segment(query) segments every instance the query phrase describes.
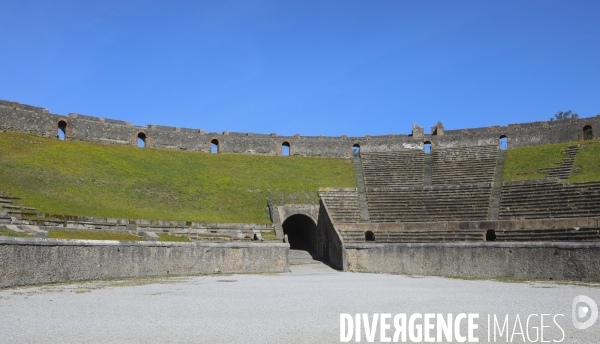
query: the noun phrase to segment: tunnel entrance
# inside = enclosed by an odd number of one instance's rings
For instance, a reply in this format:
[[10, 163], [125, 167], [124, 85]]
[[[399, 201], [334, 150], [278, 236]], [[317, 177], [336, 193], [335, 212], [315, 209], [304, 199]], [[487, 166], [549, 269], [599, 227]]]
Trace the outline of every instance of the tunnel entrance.
[[307, 251], [311, 253], [311, 255], [315, 256], [317, 249], [317, 230], [315, 222], [309, 217], [305, 215], [297, 214], [291, 216], [284, 221], [282, 225], [284, 234], [287, 234], [290, 247], [290, 249]]

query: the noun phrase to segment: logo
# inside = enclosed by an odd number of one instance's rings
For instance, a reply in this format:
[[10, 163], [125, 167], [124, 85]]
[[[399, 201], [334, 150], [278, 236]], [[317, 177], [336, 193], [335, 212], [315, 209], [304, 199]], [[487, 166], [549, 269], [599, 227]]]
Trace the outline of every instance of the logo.
[[[598, 317], [598, 307], [596, 303], [589, 297], [583, 295], [579, 295], [573, 299], [572, 308], [572, 318], [573, 324], [576, 329], [583, 330], [588, 328], [592, 326], [596, 321]], [[583, 320], [589, 316], [587, 320], [583, 321]]]

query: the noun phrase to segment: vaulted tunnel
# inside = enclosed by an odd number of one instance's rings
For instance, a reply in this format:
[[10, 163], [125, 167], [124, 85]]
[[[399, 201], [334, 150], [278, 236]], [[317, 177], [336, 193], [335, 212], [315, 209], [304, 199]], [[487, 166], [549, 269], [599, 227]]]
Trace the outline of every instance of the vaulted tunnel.
[[317, 229], [316, 225], [312, 219], [305, 215], [297, 214], [291, 216], [284, 221], [282, 225], [284, 233], [288, 235], [288, 239], [291, 249], [304, 250], [313, 253], [317, 252]]

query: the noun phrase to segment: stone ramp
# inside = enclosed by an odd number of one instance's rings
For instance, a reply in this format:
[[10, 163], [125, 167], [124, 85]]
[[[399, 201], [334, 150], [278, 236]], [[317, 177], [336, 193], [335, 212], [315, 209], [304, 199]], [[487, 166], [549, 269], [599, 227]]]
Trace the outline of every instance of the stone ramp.
[[295, 249], [290, 249], [289, 257], [290, 261], [290, 273], [297, 275], [303, 275], [326, 274], [335, 273], [339, 271], [331, 267], [328, 263], [318, 260], [315, 253], [303, 250]]
[[290, 249], [290, 253], [289, 255], [290, 261], [290, 265], [294, 265], [315, 264], [323, 264], [323, 262], [316, 259], [316, 254], [312, 253], [308, 251], [295, 249]]

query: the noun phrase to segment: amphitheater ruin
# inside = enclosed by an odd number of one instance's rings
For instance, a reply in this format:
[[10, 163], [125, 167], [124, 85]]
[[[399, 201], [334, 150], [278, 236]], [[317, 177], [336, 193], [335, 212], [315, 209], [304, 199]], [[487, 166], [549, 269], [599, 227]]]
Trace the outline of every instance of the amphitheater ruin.
[[[38, 238], [0, 238], [0, 287], [76, 280], [181, 274], [232, 272], [284, 272], [290, 269], [289, 248], [304, 249], [339, 270], [349, 271], [469, 277], [600, 281], [600, 182], [565, 183], [571, 174], [574, 161], [582, 144], [597, 144], [600, 116], [447, 131], [439, 121], [428, 133], [415, 123], [410, 134], [352, 137], [310, 136], [225, 132], [213, 133], [202, 130], [151, 125], [138, 127], [128, 122], [73, 114], [67, 116], [54, 114], [43, 108], [0, 100], [0, 130], [60, 139], [211, 153], [316, 156], [350, 159], [355, 164], [356, 188], [323, 188], [319, 190], [319, 204], [268, 204], [272, 225], [181, 222], [79, 217], [26, 219], [22, 214], [35, 213], [35, 209], [13, 205], [15, 199], [5, 194], [1, 196], [0, 224]], [[579, 142], [565, 149], [565, 158], [554, 167], [544, 169], [545, 178], [517, 181], [502, 181], [502, 176], [507, 149], [565, 142]], [[56, 227], [112, 231], [129, 231], [149, 238], [147, 242], [115, 242], [65, 241], [43, 238], [46, 231]], [[165, 243], [153, 240], [162, 231], [196, 238], [203, 233], [229, 234], [238, 239], [228, 242]], [[261, 233], [275, 229], [277, 239], [261, 241]]]

